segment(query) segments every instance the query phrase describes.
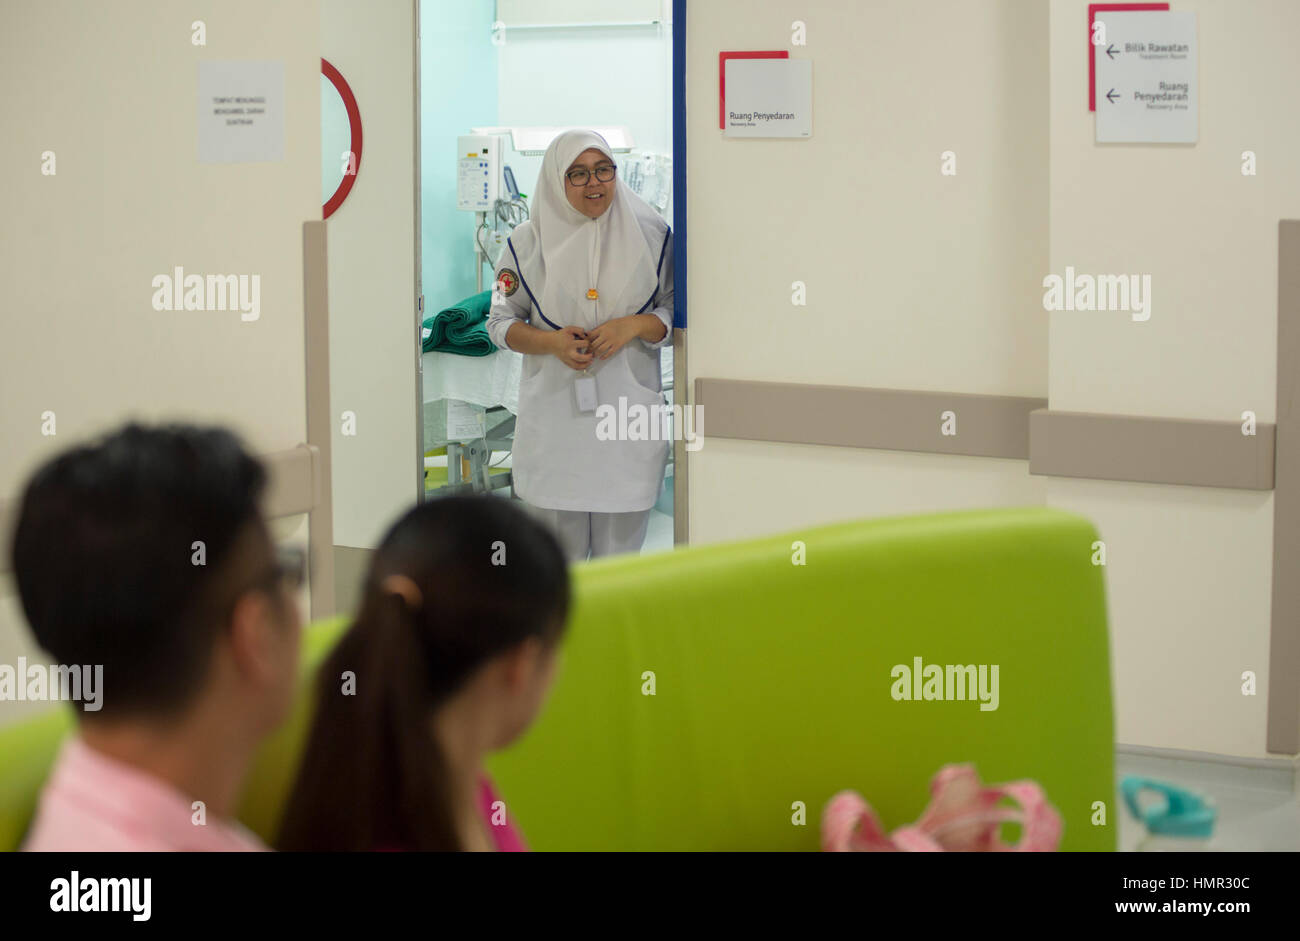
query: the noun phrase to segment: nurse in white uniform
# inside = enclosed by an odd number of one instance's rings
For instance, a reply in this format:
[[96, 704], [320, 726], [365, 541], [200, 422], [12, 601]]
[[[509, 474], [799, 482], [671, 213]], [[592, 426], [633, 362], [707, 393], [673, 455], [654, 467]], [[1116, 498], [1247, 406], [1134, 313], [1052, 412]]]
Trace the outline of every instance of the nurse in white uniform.
[[[618, 177], [614, 156], [604, 138], [589, 130], [570, 130], [558, 136], [546, 149], [530, 219], [515, 229], [499, 259], [488, 330], [495, 345], [524, 353], [512, 464], [515, 492], [554, 528], [572, 561], [641, 549], [650, 513], [662, 486], [669, 445], [656, 417], [637, 424], [635, 415], [659, 416], [663, 403], [659, 350], [670, 341], [673, 316], [672, 234], [665, 221]], [[620, 415], [627, 415], [627, 434], [611, 436]]]

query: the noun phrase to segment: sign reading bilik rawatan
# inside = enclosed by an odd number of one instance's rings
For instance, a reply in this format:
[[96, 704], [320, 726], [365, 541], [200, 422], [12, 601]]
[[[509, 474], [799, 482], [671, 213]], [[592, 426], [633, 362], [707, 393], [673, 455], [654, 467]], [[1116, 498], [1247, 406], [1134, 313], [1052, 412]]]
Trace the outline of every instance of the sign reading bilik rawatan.
[[1105, 24], [1105, 42], [1096, 47], [1095, 90], [1096, 111], [1095, 138], [1096, 143], [1196, 143], [1198, 139], [1198, 102], [1196, 20], [1194, 12], [1136, 12], [1098, 11], [1095, 22]]

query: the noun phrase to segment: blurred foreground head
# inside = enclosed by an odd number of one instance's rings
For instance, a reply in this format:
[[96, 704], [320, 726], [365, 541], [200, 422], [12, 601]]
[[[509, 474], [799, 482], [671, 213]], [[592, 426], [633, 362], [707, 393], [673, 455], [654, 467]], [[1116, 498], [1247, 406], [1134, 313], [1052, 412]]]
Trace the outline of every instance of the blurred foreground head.
[[23, 492], [11, 557], [23, 610], [39, 645], [63, 664], [103, 665], [102, 701], [97, 712], [76, 711], [80, 720], [97, 726], [139, 722], [175, 726], [196, 710], [221, 708], [248, 736], [264, 733], [282, 721], [292, 697], [297, 662], [299, 613], [285, 582], [299, 576], [278, 560], [258, 506], [267, 475], [228, 430], [180, 425], [146, 427], [135, 423], [58, 455], [37, 470]]
[[466, 765], [516, 739], [538, 715], [554, 676], [558, 644], [565, 627], [570, 599], [569, 576], [562, 551], [554, 536], [515, 502], [491, 495], [434, 499], [410, 510], [386, 533], [371, 562], [357, 619], [321, 669], [314, 724], [281, 831], [281, 850], [454, 850], [462, 847], [458, 785], [470, 779], [477, 769]]

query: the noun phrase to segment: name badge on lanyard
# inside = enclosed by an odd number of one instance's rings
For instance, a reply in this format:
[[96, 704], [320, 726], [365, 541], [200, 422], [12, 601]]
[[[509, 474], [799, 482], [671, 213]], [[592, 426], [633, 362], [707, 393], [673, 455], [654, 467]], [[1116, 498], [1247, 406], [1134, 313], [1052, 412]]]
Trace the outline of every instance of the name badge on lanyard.
[[595, 411], [598, 403], [597, 398], [596, 381], [594, 377], [588, 375], [585, 372], [575, 380], [575, 391], [578, 411], [585, 413]]
[[[598, 404], [596, 384], [596, 380], [585, 368], [582, 374], [575, 381], [575, 392], [578, 411], [582, 413], [595, 412]], [[591, 270], [594, 278], [600, 267], [600, 239], [595, 237], [592, 241], [593, 256], [591, 260]], [[593, 304], [591, 313], [594, 319], [597, 318], [596, 303], [599, 297], [598, 290], [594, 287], [587, 291], [586, 296]], [[591, 352], [589, 347], [583, 352]]]

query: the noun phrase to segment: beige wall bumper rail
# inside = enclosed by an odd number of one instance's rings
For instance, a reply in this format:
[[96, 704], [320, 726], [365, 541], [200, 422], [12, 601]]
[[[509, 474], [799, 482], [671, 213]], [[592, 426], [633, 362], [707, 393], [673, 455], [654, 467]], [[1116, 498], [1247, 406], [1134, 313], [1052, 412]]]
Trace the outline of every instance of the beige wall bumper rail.
[[1054, 411], [1039, 408], [1030, 414], [1030, 474], [1269, 491], [1274, 485], [1274, 425], [1260, 422], [1252, 435], [1243, 434], [1241, 422], [1173, 419]]
[[[1294, 576], [1300, 569], [1300, 410], [1295, 407], [1293, 389], [1300, 378], [1300, 222], [1282, 222], [1279, 243], [1278, 390], [1276, 424], [1260, 423], [1247, 435], [1240, 420], [1213, 421], [1051, 411], [1045, 399], [1022, 397], [814, 385], [696, 377], [694, 403], [703, 407], [702, 430], [706, 436], [765, 442], [820, 445], [1028, 460], [1028, 472], [1035, 475], [1265, 491], [1274, 490], [1274, 532], [1267, 749], [1276, 754], [1300, 753], [1300, 580]], [[955, 416], [957, 434], [943, 434], [945, 412]]]
[[[1046, 407], [1046, 399], [1010, 396], [883, 389], [722, 379], [696, 378], [694, 404], [702, 407], [704, 436], [762, 441], [1023, 459], [1029, 458], [1029, 412]], [[944, 412], [955, 413], [957, 434], [944, 434]]]

